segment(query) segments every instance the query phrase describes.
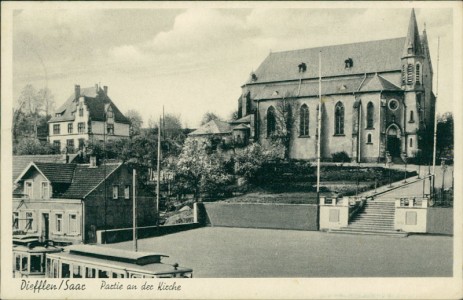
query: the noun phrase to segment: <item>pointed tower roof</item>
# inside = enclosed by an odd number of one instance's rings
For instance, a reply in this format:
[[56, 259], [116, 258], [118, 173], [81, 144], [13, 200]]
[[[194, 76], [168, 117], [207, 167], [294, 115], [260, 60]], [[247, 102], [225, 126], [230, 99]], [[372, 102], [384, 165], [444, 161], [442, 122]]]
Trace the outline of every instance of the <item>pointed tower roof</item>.
[[433, 72], [432, 63], [430, 54], [428, 41], [426, 31], [426, 23], [424, 27], [423, 33], [421, 36], [421, 41], [425, 57], [429, 60], [429, 64], [431, 71], [432, 74]]
[[[422, 47], [415, 15], [414, 9], [412, 9], [409, 24], [408, 31], [403, 51], [403, 57], [421, 55], [423, 55]], [[408, 50], [411, 49], [411, 51]]]

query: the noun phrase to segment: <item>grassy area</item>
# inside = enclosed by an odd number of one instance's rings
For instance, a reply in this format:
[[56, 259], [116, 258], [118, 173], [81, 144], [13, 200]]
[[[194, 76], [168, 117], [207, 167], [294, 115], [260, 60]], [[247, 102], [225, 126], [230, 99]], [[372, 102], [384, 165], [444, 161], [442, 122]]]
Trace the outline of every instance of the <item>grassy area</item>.
[[268, 193], [256, 192], [254, 193], [250, 193], [235, 197], [224, 200], [222, 202], [233, 203], [264, 203], [271, 204], [269, 203], [284, 204], [317, 204], [317, 194], [313, 192], [303, 193], [299, 192], [291, 193]]

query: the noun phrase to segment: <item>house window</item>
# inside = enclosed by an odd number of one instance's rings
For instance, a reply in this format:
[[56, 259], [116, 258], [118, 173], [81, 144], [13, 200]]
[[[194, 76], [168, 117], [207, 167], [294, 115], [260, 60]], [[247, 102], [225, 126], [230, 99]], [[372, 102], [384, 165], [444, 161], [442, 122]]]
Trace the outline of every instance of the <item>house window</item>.
[[78, 140], [79, 146], [79, 150], [84, 150], [85, 146], [85, 140], [81, 138], [81, 139]]
[[107, 117], [108, 119], [113, 118], [113, 112], [111, 108], [109, 108], [107, 112]]
[[68, 123], [68, 133], [73, 133], [73, 123]]
[[13, 230], [18, 230], [19, 228], [19, 212], [13, 212]]
[[410, 123], [414, 123], [414, 113], [411, 109], [410, 113], [409, 120]]
[[303, 104], [300, 109], [300, 135], [303, 136], [308, 136], [309, 134], [309, 110], [307, 105], [305, 104]]
[[88, 122], [88, 132], [89, 134], [92, 133], [92, 129], [91, 124], [92, 126], [91, 122]]
[[82, 117], [84, 116], [84, 111], [83, 107], [80, 107], [79, 110], [79, 116]]
[[414, 67], [413, 64], [408, 64], [407, 69], [407, 84], [409, 85], [413, 84]]
[[67, 142], [67, 149], [70, 153], [71, 152], [74, 150], [74, 139], [68, 139]]
[[60, 124], [54, 124], [53, 127], [53, 134], [60, 134]]
[[50, 183], [45, 181], [41, 183], [41, 198], [44, 199], [49, 199], [50, 197], [49, 184]]
[[367, 106], [367, 129], [373, 129], [374, 119], [374, 106], [372, 102], [369, 102]]
[[118, 199], [118, 190], [119, 190], [117, 185], [114, 185], [113, 188], [113, 199]]
[[78, 133], [85, 133], [85, 123], [83, 122], [79, 122], [78, 125]]
[[70, 214], [69, 217], [69, 233], [76, 233], [78, 232], [77, 223], [77, 215], [75, 214]]
[[421, 82], [421, 67], [420, 63], [417, 63], [415, 67], [416, 81], [417, 84], [420, 84]]
[[270, 106], [267, 111], [267, 137], [269, 137], [275, 132], [276, 128], [276, 123], [275, 110], [273, 106]]
[[62, 233], [63, 229], [63, 216], [60, 212], [59, 214], [56, 214], [56, 232], [58, 233]]
[[114, 134], [114, 124], [107, 124], [107, 134], [112, 135]]
[[126, 185], [124, 191], [124, 198], [126, 199], [130, 199], [130, 185]]
[[343, 135], [344, 133], [344, 107], [342, 103], [340, 102], [338, 102], [335, 107], [335, 135]]
[[411, 137], [409, 140], [409, 147], [413, 147], [413, 140]]
[[31, 212], [26, 212], [26, 225], [25, 229], [26, 231], [28, 230], [32, 230], [33, 222], [33, 213]]
[[367, 144], [371, 144], [372, 142], [372, 135], [369, 133], [367, 136]]
[[32, 198], [33, 194], [33, 181], [31, 180], [26, 180], [25, 182], [24, 189], [24, 193], [28, 198]]
[[54, 142], [53, 140], [53, 147], [56, 149], [61, 150], [61, 142], [59, 140], [55, 140]]

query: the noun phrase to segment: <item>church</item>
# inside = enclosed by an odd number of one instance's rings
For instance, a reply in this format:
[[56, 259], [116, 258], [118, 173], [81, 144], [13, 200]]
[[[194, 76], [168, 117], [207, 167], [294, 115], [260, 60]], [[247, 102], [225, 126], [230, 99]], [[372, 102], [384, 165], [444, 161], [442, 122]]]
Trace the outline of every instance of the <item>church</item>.
[[[435, 107], [435, 97], [432, 90], [433, 72], [426, 31], [419, 33], [415, 13], [412, 9], [406, 37], [270, 53], [242, 87], [242, 93], [238, 100], [238, 119], [232, 123], [249, 128], [246, 133], [248, 140], [267, 145], [279, 137], [287, 148], [287, 157], [292, 159], [315, 160], [318, 155], [318, 138], [320, 139], [320, 152], [322, 161], [331, 161], [334, 153], [345, 152], [353, 162], [383, 162], [392, 157], [393, 161], [420, 157], [432, 149], [432, 135]], [[321, 133], [318, 137], [318, 113], [321, 90]]]

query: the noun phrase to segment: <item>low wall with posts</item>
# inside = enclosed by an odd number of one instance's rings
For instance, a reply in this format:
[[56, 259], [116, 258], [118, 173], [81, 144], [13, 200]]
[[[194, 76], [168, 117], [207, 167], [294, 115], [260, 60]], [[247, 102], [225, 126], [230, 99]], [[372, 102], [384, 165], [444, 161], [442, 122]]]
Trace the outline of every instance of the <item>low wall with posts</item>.
[[453, 215], [453, 207], [442, 208], [444, 207], [431, 207], [427, 209], [427, 230], [426, 228], [427, 233], [438, 234], [453, 235], [453, 224], [454, 220]]
[[406, 232], [415, 233], [427, 233], [427, 221], [428, 199], [424, 198], [416, 199], [418, 198], [403, 198], [401, 199], [397, 199], [395, 203], [395, 219], [394, 228], [397, 230], [401, 230]]
[[265, 204], [243, 203], [231, 203], [209, 202], [203, 202], [202, 205], [207, 215], [203, 218], [208, 221], [211, 226], [224, 227], [261, 228], [300, 230], [309, 230], [314, 231], [318, 230], [317, 217], [317, 205], [301, 204]]

